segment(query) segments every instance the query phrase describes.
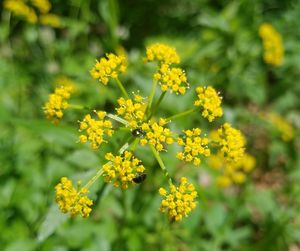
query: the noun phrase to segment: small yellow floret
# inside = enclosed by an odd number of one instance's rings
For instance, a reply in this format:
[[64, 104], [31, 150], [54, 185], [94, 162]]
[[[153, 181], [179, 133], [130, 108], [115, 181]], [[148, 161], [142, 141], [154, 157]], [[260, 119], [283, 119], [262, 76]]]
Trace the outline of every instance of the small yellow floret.
[[180, 59], [178, 53], [177, 55], [176, 49], [167, 45], [161, 43], [157, 43], [146, 47], [146, 56], [145, 61], [152, 61], [156, 60], [162, 64], [176, 64], [180, 63]]

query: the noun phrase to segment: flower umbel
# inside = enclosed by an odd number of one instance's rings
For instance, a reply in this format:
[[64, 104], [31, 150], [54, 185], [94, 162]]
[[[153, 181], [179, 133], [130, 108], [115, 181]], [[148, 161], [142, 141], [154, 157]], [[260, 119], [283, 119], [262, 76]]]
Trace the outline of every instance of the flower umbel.
[[[72, 181], [71, 181], [66, 177], [62, 177], [60, 183], [56, 185], [55, 189], [56, 191], [56, 202], [58, 203], [60, 210], [64, 213], [69, 213], [73, 216], [80, 215], [83, 217], [88, 217], [90, 213], [93, 210], [89, 207], [94, 203], [85, 195], [89, 192], [87, 188], [78, 188], [78, 191], [77, 189], [73, 187]], [[78, 183], [78, 187], [80, 187], [80, 180]]]
[[206, 156], [206, 157], [210, 155], [210, 149], [208, 149], [208, 138], [205, 137], [203, 138], [200, 137], [201, 131], [199, 128], [193, 128], [195, 129], [183, 131], [185, 135], [183, 137], [179, 137], [177, 141], [179, 145], [184, 147], [183, 151], [177, 153], [176, 157], [181, 160], [188, 162], [192, 162], [193, 161], [194, 166], [199, 166], [201, 162], [200, 155]]
[[188, 215], [196, 206], [195, 200], [197, 196], [194, 185], [189, 183], [185, 177], [180, 178], [180, 183], [177, 188], [174, 184], [170, 185], [170, 193], [163, 188], [159, 188], [159, 194], [165, 197], [161, 203], [160, 209], [162, 212], [166, 212], [171, 220], [180, 221], [183, 217]]
[[212, 140], [217, 143], [217, 144], [220, 149], [220, 151], [225, 158], [227, 162], [233, 162], [237, 161], [243, 156], [245, 148], [245, 139], [241, 131], [231, 127], [230, 123], [225, 123], [217, 132], [213, 137]]
[[36, 7], [41, 13], [45, 14], [49, 12], [51, 8], [52, 7], [50, 2], [47, 0], [31, 0], [32, 5]]
[[109, 162], [103, 166], [104, 176], [106, 182], [113, 182], [114, 187], [120, 187], [123, 189], [127, 189], [129, 184], [133, 184], [133, 179], [139, 174], [143, 173], [145, 171], [145, 167], [142, 165], [140, 160], [134, 156], [132, 152], [126, 151], [120, 156], [115, 156], [111, 153], [106, 153], [105, 157]]
[[141, 128], [145, 133], [145, 137], [140, 140], [141, 145], [150, 144], [154, 146], [157, 151], [161, 151], [165, 149], [163, 145], [164, 143], [168, 144], [172, 144], [174, 141], [171, 130], [168, 128], [163, 127], [166, 123], [167, 122], [163, 119], [159, 119], [159, 123], [155, 122], [143, 123], [141, 127]]
[[280, 132], [281, 136], [282, 139], [287, 142], [293, 139], [295, 135], [295, 131], [292, 125], [284, 118], [278, 114], [273, 112], [274, 113], [267, 114], [267, 118], [277, 129]]
[[211, 123], [216, 117], [220, 117], [224, 114], [223, 113], [221, 105], [221, 98], [213, 87], [209, 86], [207, 87], [200, 87], [200, 86], [196, 88], [197, 97], [199, 98], [194, 102], [195, 106], [203, 108], [202, 112], [202, 116], [208, 119]]
[[5, 0], [4, 3], [4, 8], [5, 8], [10, 11], [16, 16], [19, 16], [24, 18], [30, 23], [37, 23], [38, 18], [33, 8], [29, 7], [26, 3], [21, 0]]
[[49, 95], [49, 99], [48, 100], [45, 104], [43, 108], [45, 114], [47, 119], [51, 121], [52, 121], [52, 123], [56, 124], [60, 121], [63, 116], [63, 111], [68, 108], [68, 103], [67, 101], [70, 97], [71, 92], [72, 94], [73, 88], [69, 86], [63, 87], [65, 86], [61, 86], [56, 88], [54, 93]]
[[60, 28], [62, 25], [60, 17], [54, 14], [48, 13], [50, 14], [45, 14], [40, 16], [40, 22], [41, 24], [50, 26], [54, 28]]
[[113, 132], [112, 126], [112, 122], [109, 120], [105, 120], [106, 112], [102, 111], [95, 111], [96, 116], [97, 114], [98, 120], [95, 119], [89, 114], [84, 117], [83, 121], [80, 122], [80, 127], [79, 131], [81, 132], [85, 132], [85, 134], [81, 134], [78, 140], [82, 143], [89, 141], [91, 145], [91, 148], [95, 150], [96, 149], [104, 142], [105, 143], [107, 142], [104, 138], [105, 135], [111, 137], [114, 131]]
[[176, 93], [177, 94], [185, 94], [186, 90], [189, 86], [187, 82], [187, 78], [184, 71], [180, 68], [170, 68], [168, 64], [162, 64], [160, 67], [158, 72], [154, 74], [154, 79], [159, 81], [161, 86], [161, 91], [165, 92], [169, 90]]
[[180, 63], [180, 59], [178, 53], [177, 55], [176, 49], [167, 45], [161, 43], [157, 43], [149, 46], [146, 48], [146, 56], [145, 61], [152, 61], [156, 60], [161, 63], [170, 64], [176, 64]]
[[97, 60], [95, 65], [90, 72], [91, 76], [95, 79], [99, 79], [99, 80], [102, 84], [107, 85], [110, 77], [115, 79], [118, 78], [118, 74], [120, 73], [124, 73], [126, 71], [127, 65], [126, 57], [124, 55], [120, 55], [118, 56], [114, 54], [111, 53], [106, 55], [106, 57], [102, 57], [98, 62]]

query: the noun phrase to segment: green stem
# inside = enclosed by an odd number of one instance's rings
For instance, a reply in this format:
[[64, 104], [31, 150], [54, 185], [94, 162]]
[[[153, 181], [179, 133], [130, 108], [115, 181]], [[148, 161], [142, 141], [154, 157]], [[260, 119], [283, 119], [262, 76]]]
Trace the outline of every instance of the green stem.
[[81, 105], [73, 104], [68, 104], [68, 108], [75, 109], [79, 110], [88, 109], [87, 107]]
[[150, 110], [152, 105], [153, 98], [155, 93], [157, 82], [156, 80], [153, 80], [151, 91], [149, 97], [148, 105], [146, 111], [146, 112]]
[[140, 139], [139, 138], [135, 138], [135, 139], [130, 148], [131, 151], [134, 151], [138, 144]]
[[106, 116], [116, 121], [125, 125], [126, 126], [130, 125], [129, 124], [127, 121], [123, 119], [116, 115], [112, 114], [107, 114]]
[[195, 108], [191, 108], [193, 109], [190, 109], [186, 111], [179, 113], [165, 119], [168, 121], [174, 120], [179, 118], [190, 114], [196, 111], [197, 109]]
[[116, 81], [118, 86], [123, 94], [127, 99], [130, 99], [128, 94], [126, 90], [121, 82], [118, 78], [115, 78]]
[[151, 119], [151, 118], [156, 111], [162, 101], [165, 96], [167, 92], [162, 92], [159, 98], [159, 99], [151, 111], [149, 117], [148, 116], [147, 120]]
[[93, 183], [103, 174], [103, 171], [102, 166], [98, 171], [95, 176], [92, 177], [84, 187], [85, 188], [89, 189], [90, 186], [94, 184]]
[[156, 159], [164, 173], [167, 178], [170, 185], [174, 184], [172, 182], [172, 180], [162, 160], [159, 154], [156, 150], [154, 146], [150, 144], [149, 145]]

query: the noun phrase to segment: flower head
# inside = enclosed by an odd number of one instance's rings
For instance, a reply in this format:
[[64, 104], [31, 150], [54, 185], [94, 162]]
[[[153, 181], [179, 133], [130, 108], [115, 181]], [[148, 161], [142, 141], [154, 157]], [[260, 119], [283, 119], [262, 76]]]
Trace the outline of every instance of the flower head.
[[262, 39], [263, 43], [264, 53], [263, 57], [265, 62], [272, 65], [278, 66], [282, 64], [284, 55], [284, 49], [281, 35], [276, 31], [272, 25], [267, 23], [263, 23], [259, 28], [259, 34]]
[[176, 93], [177, 94], [184, 94], [189, 86], [187, 82], [187, 78], [184, 71], [180, 68], [170, 68], [168, 64], [162, 64], [160, 67], [158, 72], [154, 74], [154, 79], [158, 80], [160, 82], [161, 88], [162, 91], [165, 92], [169, 90]]
[[111, 53], [106, 55], [106, 57], [102, 57], [98, 62], [97, 60], [95, 65], [90, 72], [91, 76], [95, 79], [99, 79], [99, 80], [102, 84], [107, 85], [110, 77], [115, 79], [118, 78], [118, 74], [120, 73], [124, 73], [126, 71], [127, 65], [126, 57], [124, 55], [120, 55], [118, 56], [114, 54]]
[[161, 43], [157, 43], [151, 45], [146, 48], [146, 56], [145, 61], [152, 61], [156, 60], [162, 64], [176, 64], [180, 63], [180, 59], [178, 53], [177, 55], [176, 49], [167, 45]]
[[[77, 190], [77, 189], [73, 187], [72, 181], [71, 181], [66, 177], [62, 177], [60, 183], [56, 185], [55, 189], [56, 191], [56, 201], [59, 206], [60, 210], [64, 213], [68, 213], [68, 212], [73, 216], [79, 215], [79, 214], [83, 217], [88, 217], [90, 213], [93, 210], [89, 207], [93, 204], [93, 201], [91, 200], [86, 196], [85, 195], [89, 192], [87, 188], [82, 188]], [[78, 183], [80, 188], [80, 180]]]
[[143, 99], [144, 98], [139, 95], [135, 95], [134, 100], [130, 99], [125, 99], [122, 97], [118, 99], [118, 102], [119, 106], [116, 110], [118, 115], [125, 119], [129, 124], [129, 125], [132, 129], [136, 129], [139, 125], [140, 126], [143, 120], [145, 112], [146, 106], [144, 102], [143, 103]]
[[267, 118], [276, 128], [280, 133], [283, 140], [287, 142], [291, 140], [295, 137], [295, 132], [293, 126], [284, 118], [278, 114], [276, 113], [271, 113], [266, 115]]
[[54, 93], [50, 94], [48, 100], [45, 104], [43, 108], [45, 114], [47, 119], [51, 121], [55, 124], [56, 124], [60, 121], [63, 116], [63, 111], [68, 108], [68, 104], [67, 100], [70, 98], [70, 94], [74, 91], [72, 87], [66, 87], [62, 86], [56, 88]]
[[193, 162], [194, 165], [199, 166], [201, 162], [200, 155], [206, 156], [206, 157], [210, 155], [210, 151], [207, 146], [208, 144], [208, 138], [205, 137], [203, 138], [200, 137], [201, 131], [198, 127], [193, 129], [184, 131], [185, 136], [183, 137], [179, 137], [177, 141], [179, 145], [184, 147], [183, 151], [182, 152], [178, 152], [176, 156], [178, 159], [183, 160], [187, 162]]
[[93, 150], [97, 149], [103, 142], [107, 142], [104, 138], [105, 135], [111, 137], [113, 133], [112, 124], [110, 120], [105, 120], [106, 112], [102, 111], [95, 111], [96, 114], [98, 118], [98, 120], [95, 119], [89, 114], [84, 117], [83, 121], [80, 122], [80, 127], [79, 131], [84, 133], [80, 135], [79, 140], [82, 143], [89, 141]]
[[160, 118], [159, 123], [155, 122], [143, 123], [141, 127], [141, 128], [145, 134], [145, 137], [140, 140], [141, 145], [149, 144], [153, 146], [154, 146], [157, 151], [161, 151], [165, 149], [163, 145], [164, 143], [168, 144], [172, 144], [174, 141], [171, 130], [168, 128], [163, 127], [166, 123], [165, 119], [161, 119]]
[[52, 7], [50, 2], [47, 0], [32, 0], [29, 2], [31, 2], [33, 6], [37, 8], [41, 13], [45, 14], [49, 12], [51, 8]]
[[106, 182], [114, 182], [114, 187], [120, 187], [120, 185], [122, 189], [127, 189], [129, 184], [133, 183], [133, 179], [139, 174], [144, 173], [145, 169], [140, 160], [135, 157], [131, 151], [126, 151], [120, 156], [115, 156], [111, 153], [106, 153], [105, 157], [109, 162], [103, 166], [104, 176]]
[[217, 117], [222, 117], [223, 113], [221, 105], [221, 98], [213, 87], [210, 86], [206, 87], [200, 87], [200, 86], [196, 88], [197, 97], [199, 98], [194, 102], [194, 106], [201, 107], [202, 109], [202, 116], [208, 119], [210, 123], [211, 122]]
[[5, 0], [4, 3], [4, 8], [5, 8], [13, 13], [13, 15], [25, 18], [29, 23], [36, 23], [38, 19], [36, 14], [33, 8], [29, 7], [26, 3], [21, 0]]
[[40, 16], [40, 22], [41, 24], [50, 26], [54, 28], [60, 28], [62, 25], [60, 17], [54, 14], [52, 14], [48, 13], [50, 14], [45, 14]]
[[166, 212], [171, 220], [180, 221], [183, 217], [188, 215], [196, 206], [195, 200], [197, 196], [194, 185], [189, 183], [185, 177], [180, 178], [180, 183], [177, 188], [174, 184], [170, 185], [170, 193], [163, 188], [159, 188], [159, 194], [165, 197], [161, 203], [160, 209], [162, 212]]
[[231, 162], [235, 162], [237, 161], [243, 156], [245, 148], [245, 144], [246, 142], [244, 137], [241, 131], [231, 127], [231, 125], [227, 123], [225, 123], [217, 132], [213, 137], [212, 140], [217, 144], [220, 149], [221, 154], [225, 157], [226, 161]]
[[54, 85], [59, 87], [63, 86], [65, 87], [69, 87], [73, 89], [71, 90], [75, 90], [76, 89], [76, 85], [74, 81], [71, 79], [65, 76], [61, 75], [61, 76], [56, 77], [54, 81]]

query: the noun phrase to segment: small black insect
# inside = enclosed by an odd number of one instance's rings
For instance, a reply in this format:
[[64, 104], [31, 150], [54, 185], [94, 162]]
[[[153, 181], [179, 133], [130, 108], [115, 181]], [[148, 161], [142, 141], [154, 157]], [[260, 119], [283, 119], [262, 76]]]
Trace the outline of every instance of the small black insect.
[[145, 136], [145, 132], [140, 128], [136, 128], [138, 129], [134, 129], [132, 132], [132, 134], [134, 137], [138, 137], [143, 138]]
[[140, 174], [133, 178], [133, 181], [138, 184], [142, 183], [145, 179], [146, 179], [147, 175], [146, 173], [141, 173], [143, 174]]

